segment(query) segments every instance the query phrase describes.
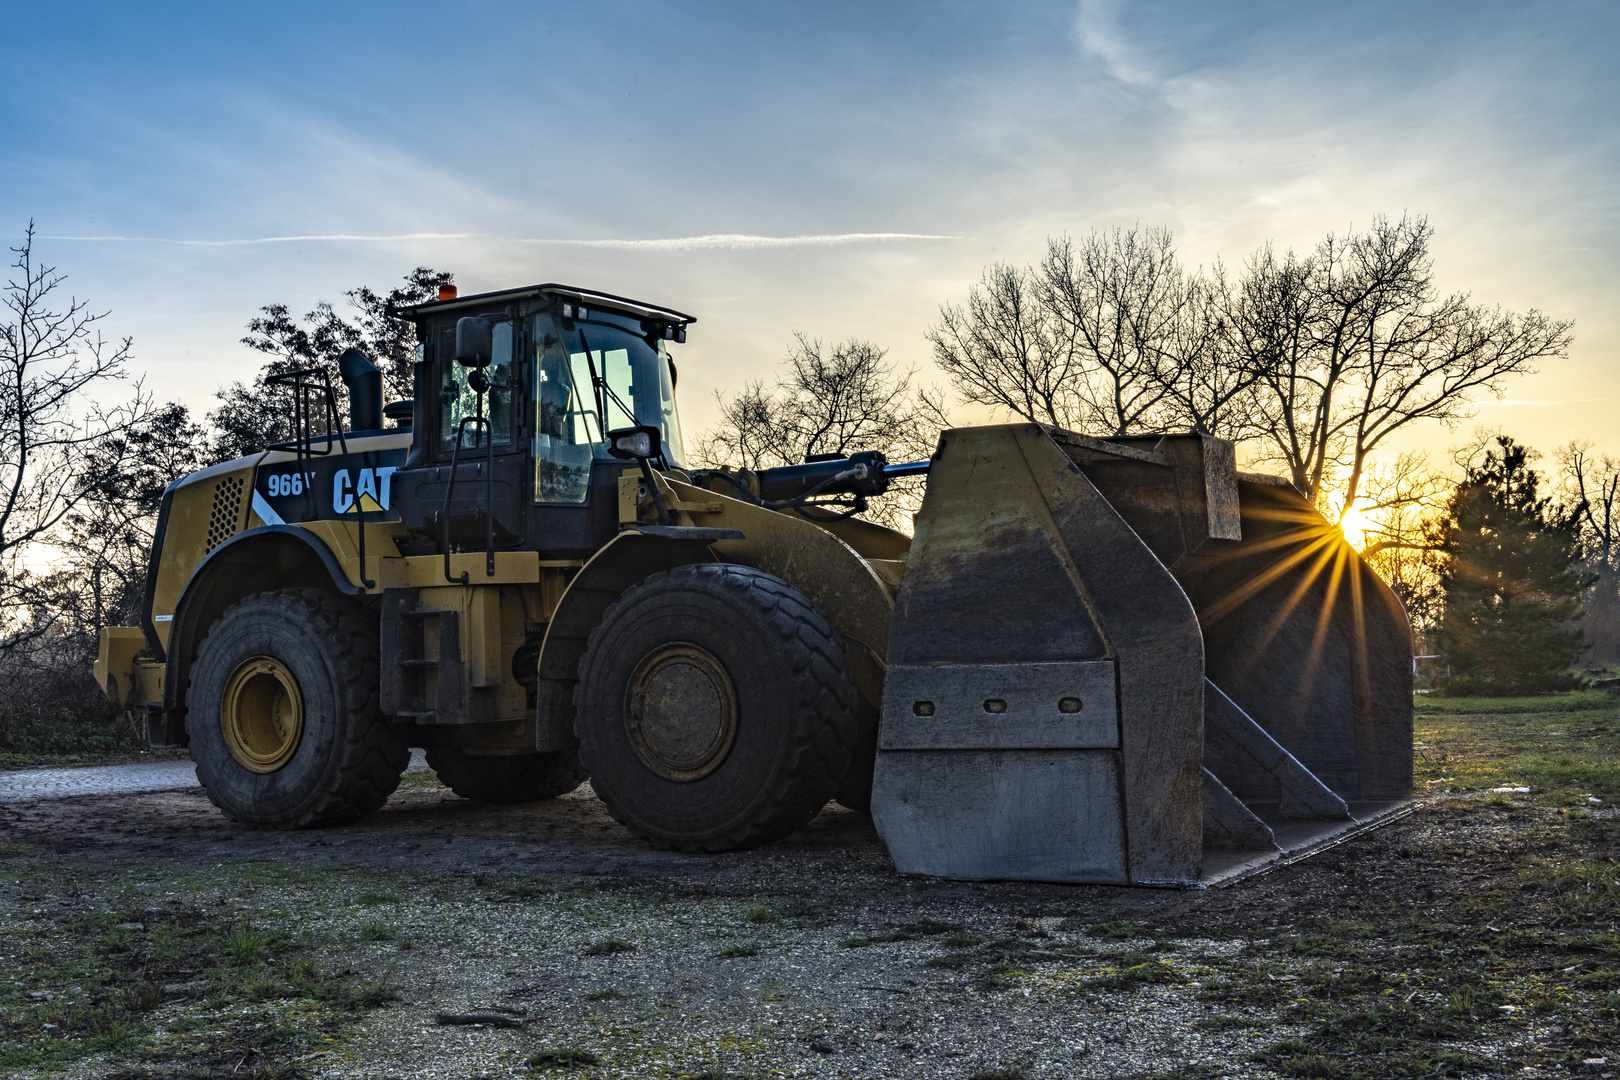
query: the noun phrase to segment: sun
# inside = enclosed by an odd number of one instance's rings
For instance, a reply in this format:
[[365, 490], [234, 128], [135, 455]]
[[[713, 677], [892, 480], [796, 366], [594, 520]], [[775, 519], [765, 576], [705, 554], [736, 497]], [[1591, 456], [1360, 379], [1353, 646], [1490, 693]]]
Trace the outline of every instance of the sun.
[[1366, 543], [1366, 533], [1374, 527], [1374, 523], [1367, 511], [1368, 507], [1364, 500], [1358, 499], [1344, 513], [1339, 522], [1339, 527], [1350, 545], [1359, 551]]

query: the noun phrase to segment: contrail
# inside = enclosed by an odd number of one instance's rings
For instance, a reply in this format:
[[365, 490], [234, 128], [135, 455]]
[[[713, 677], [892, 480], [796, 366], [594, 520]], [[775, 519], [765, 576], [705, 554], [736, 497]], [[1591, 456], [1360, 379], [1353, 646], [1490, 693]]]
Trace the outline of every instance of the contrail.
[[1529, 406], [1533, 407], [1560, 406], [1574, 404], [1584, 404], [1590, 402], [1604, 402], [1612, 399], [1602, 398], [1583, 398], [1578, 401], [1566, 400], [1503, 399], [1499, 400], [1483, 400], [1472, 403], [1479, 406], [1497, 406], [1518, 407]]
[[414, 233], [387, 235], [319, 234], [224, 240], [194, 240], [151, 237], [103, 235], [40, 237], [49, 240], [168, 244], [184, 246], [219, 247], [308, 242], [395, 242], [478, 239], [527, 244], [651, 250], [742, 249], [808, 246], [836, 246], [860, 243], [907, 241], [942, 241], [963, 239], [959, 236], [928, 234], [876, 233], [812, 234], [780, 237], [745, 234], [711, 234], [698, 236], [652, 239], [569, 239], [534, 237], [511, 237], [474, 233]]

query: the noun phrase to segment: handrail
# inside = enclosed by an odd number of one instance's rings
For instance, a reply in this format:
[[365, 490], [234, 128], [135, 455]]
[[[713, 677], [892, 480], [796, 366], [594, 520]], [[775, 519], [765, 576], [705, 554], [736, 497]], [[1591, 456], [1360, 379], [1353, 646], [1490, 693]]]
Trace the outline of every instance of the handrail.
[[[293, 440], [268, 444], [268, 450], [293, 450], [297, 455], [298, 468], [303, 472], [314, 456], [327, 456], [332, 453], [333, 433], [337, 436], [345, 471], [349, 470], [352, 460], [328, 372], [322, 367], [299, 368], [269, 376], [264, 380], [267, 386], [290, 386], [294, 396], [294, 424], [296, 436]], [[312, 412], [306, 395], [310, 390], [320, 390], [325, 408], [326, 448], [318, 452], [313, 449]], [[365, 511], [357, 495], [352, 506], [357, 516], [359, 575], [364, 588], [374, 588], [376, 583], [366, 575]], [[318, 517], [313, 484], [305, 483], [305, 522]]]
[[493, 513], [493, 429], [490, 420], [480, 415], [462, 418], [457, 428], [450, 467], [451, 472], [440, 514], [445, 578], [450, 584], [469, 584], [469, 574], [464, 569], [458, 578], [451, 575], [450, 508], [457, 477], [460, 451], [467, 425], [475, 425], [487, 432], [485, 473], [486, 487], [486, 576], [495, 576], [494, 518]]

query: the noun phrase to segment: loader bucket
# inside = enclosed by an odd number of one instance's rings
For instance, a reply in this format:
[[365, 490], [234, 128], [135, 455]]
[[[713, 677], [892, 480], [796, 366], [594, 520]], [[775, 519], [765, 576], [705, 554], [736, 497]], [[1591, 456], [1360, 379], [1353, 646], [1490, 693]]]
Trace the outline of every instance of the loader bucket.
[[1232, 444], [1198, 434], [1104, 441], [1029, 423], [947, 431], [936, 454], [891, 623], [873, 801], [874, 820], [900, 872], [948, 877], [1173, 886], [1219, 883], [1377, 823], [1409, 803], [1411, 787], [1410, 631], [1398, 600], [1308, 502], [1284, 482], [1237, 473]]

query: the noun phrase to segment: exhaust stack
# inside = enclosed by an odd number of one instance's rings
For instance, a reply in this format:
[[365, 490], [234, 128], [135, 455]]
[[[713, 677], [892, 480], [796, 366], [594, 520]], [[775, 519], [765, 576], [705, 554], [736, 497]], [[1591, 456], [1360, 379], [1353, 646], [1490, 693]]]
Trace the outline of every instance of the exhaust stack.
[[350, 403], [350, 429], [356, 431], [371, 431], [383, 428], [382, 373], [360, 349], [351, 348], [342, 354], [338, 363], [340, 377], [349, 391]]

